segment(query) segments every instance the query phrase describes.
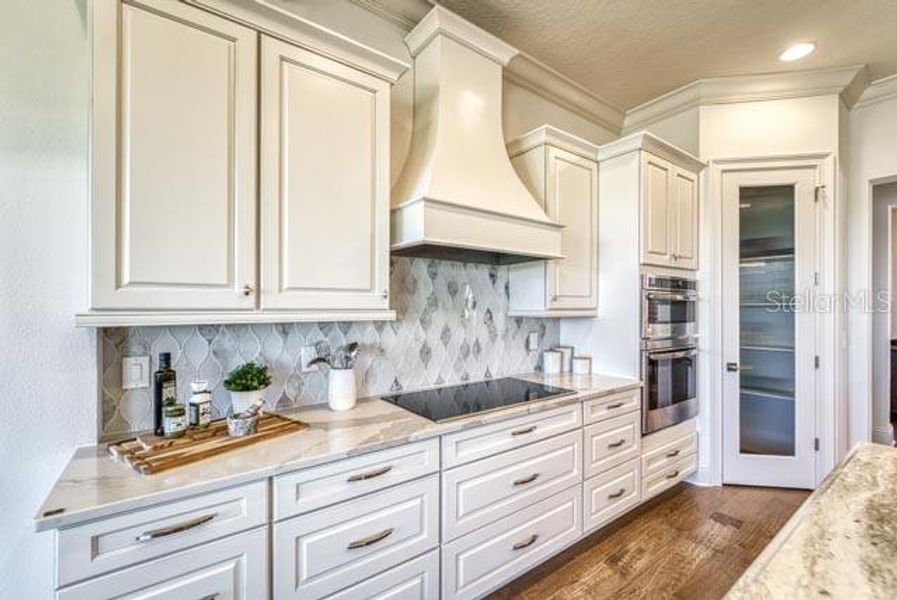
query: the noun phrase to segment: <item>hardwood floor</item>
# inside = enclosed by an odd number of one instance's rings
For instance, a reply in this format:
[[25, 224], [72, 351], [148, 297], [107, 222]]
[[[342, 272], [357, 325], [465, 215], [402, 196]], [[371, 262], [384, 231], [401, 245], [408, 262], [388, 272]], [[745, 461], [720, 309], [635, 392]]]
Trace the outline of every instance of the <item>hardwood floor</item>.
[[491, 595], [490, 600], [520, 599], [539, 600], [650, 598], [713, 599], [721, 598], [808, 495], [806, 491], [728, 486], [720, 488], [705, 488], [681, 484], [592, 535]]

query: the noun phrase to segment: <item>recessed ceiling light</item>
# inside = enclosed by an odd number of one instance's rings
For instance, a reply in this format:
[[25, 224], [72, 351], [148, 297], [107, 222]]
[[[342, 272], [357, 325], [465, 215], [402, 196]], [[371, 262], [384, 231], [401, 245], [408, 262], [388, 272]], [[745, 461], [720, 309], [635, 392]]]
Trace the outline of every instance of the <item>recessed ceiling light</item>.
[[780, 61], [789, 62], [798, 60], [805, 57], [813, 52], [816, 48], [816, 44], [811, 42], [795, 43], [783, 51], [779, 56]]

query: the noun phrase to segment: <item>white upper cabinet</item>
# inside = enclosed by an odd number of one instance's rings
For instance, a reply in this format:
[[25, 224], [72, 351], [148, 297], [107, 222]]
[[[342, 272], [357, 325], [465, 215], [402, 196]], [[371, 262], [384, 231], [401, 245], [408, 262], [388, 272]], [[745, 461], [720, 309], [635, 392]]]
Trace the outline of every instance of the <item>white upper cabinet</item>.
[[[92, 3], [93, 81], [90, 302], [88, 311], [77, 316], [78, 324], [98, 326], [157, 324], [388, 319], [395, 316], [388, 308], [389, 125], [390, 87], [408, 65], [282, 11], [238, 2], [216, 3], [215, 14], [175, 0], [106, 1]], [[255, 24], [279, 40], [256, 33]]]
[[261, 303], [263, 309], [312, 310], [387, 310], [389, 281], [389, 83], [309, 51], [263, 36], [261, 47], [261, 200]]
[[247, 310], [255, 307], [256, 69], [257, 34], [252, 30], [177, 2], [146, 0], [137, 3], [93, 2], [94, 31], [91, 251], [91, 309], [198, 309]]
[[640, 132], [600, 147], [598, 153], [602, 180], [614, 197], [610, 201], [621, 211], [625, 206], [638, 207], [640, 264], [689, 270], [698, 269], [699, 175], [706, 165], [694, 156], [646, 132]]
[[698, 185], [695, 171], [680, 166], [645, 150], [642, 155], [641, 241], [641, 264], [670, 267], [693, 270], [698, 268]]
[[551, 219], [562, 226], [562, 247], [563, 259], [528, 263], [512, 266], [510, 272], [510, 316], [593, 316], [597, 313], [598, 217], [598, 183], [597, 146], [549, 126], [542, 126], [507, 145], [512, 162], [520, 177]]

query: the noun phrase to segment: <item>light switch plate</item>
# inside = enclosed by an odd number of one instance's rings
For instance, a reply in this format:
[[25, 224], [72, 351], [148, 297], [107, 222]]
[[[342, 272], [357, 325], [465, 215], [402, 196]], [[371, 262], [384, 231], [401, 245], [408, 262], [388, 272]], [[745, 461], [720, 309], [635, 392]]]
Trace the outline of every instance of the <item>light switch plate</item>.
[[124, 357], [122, 360], [122, 374], [121, 378], [123, 390], [149, 387], [149, 380], [150, 360], [150, 356], [138, 356], [134, 357]]

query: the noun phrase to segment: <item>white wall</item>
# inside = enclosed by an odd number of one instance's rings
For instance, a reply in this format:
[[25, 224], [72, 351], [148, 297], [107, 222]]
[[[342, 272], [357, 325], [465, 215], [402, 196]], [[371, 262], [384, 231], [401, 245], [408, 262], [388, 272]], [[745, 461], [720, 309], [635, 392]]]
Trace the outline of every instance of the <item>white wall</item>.
[[700, 112], [699, 107], [695, 106], [645, 126], [624, 126], [624, 135], [642, 130], [646, 130], [674, 145], [696, 156], [700, 155]]
[[53, 582], [53, 540], [51, 533], [33, 534], [32, 517], [76, 445], [93, 442], [96, 434], [96, 349], [94, 333], [73, 328], [73, 316], [86, 302], [88, 54], [84, 0], [60, 2], [8, 0], [0, 20], [0, 260], [0, 338], [5, 356], [0, 361], [0, 510], [3, 540], [0, 544], [0, 599], [51, 598]]
[[[846, 206], [847, 228], [847, 276], [848, 292], [854, 299], [870, 293], [872, 286], [872, 184], [897, 179], [897, 97], [893, 96], [874, 103], [861, 103], [849, 114], [849, 163], [848, 196]], [[850, 443], [873, 438], [873, 425], [882, 428], [887, 424], [874, 421], [871, 408], [872, 388], [872, 313], [860, 306], [849, 311], [848, 329], [848, 383]]]

